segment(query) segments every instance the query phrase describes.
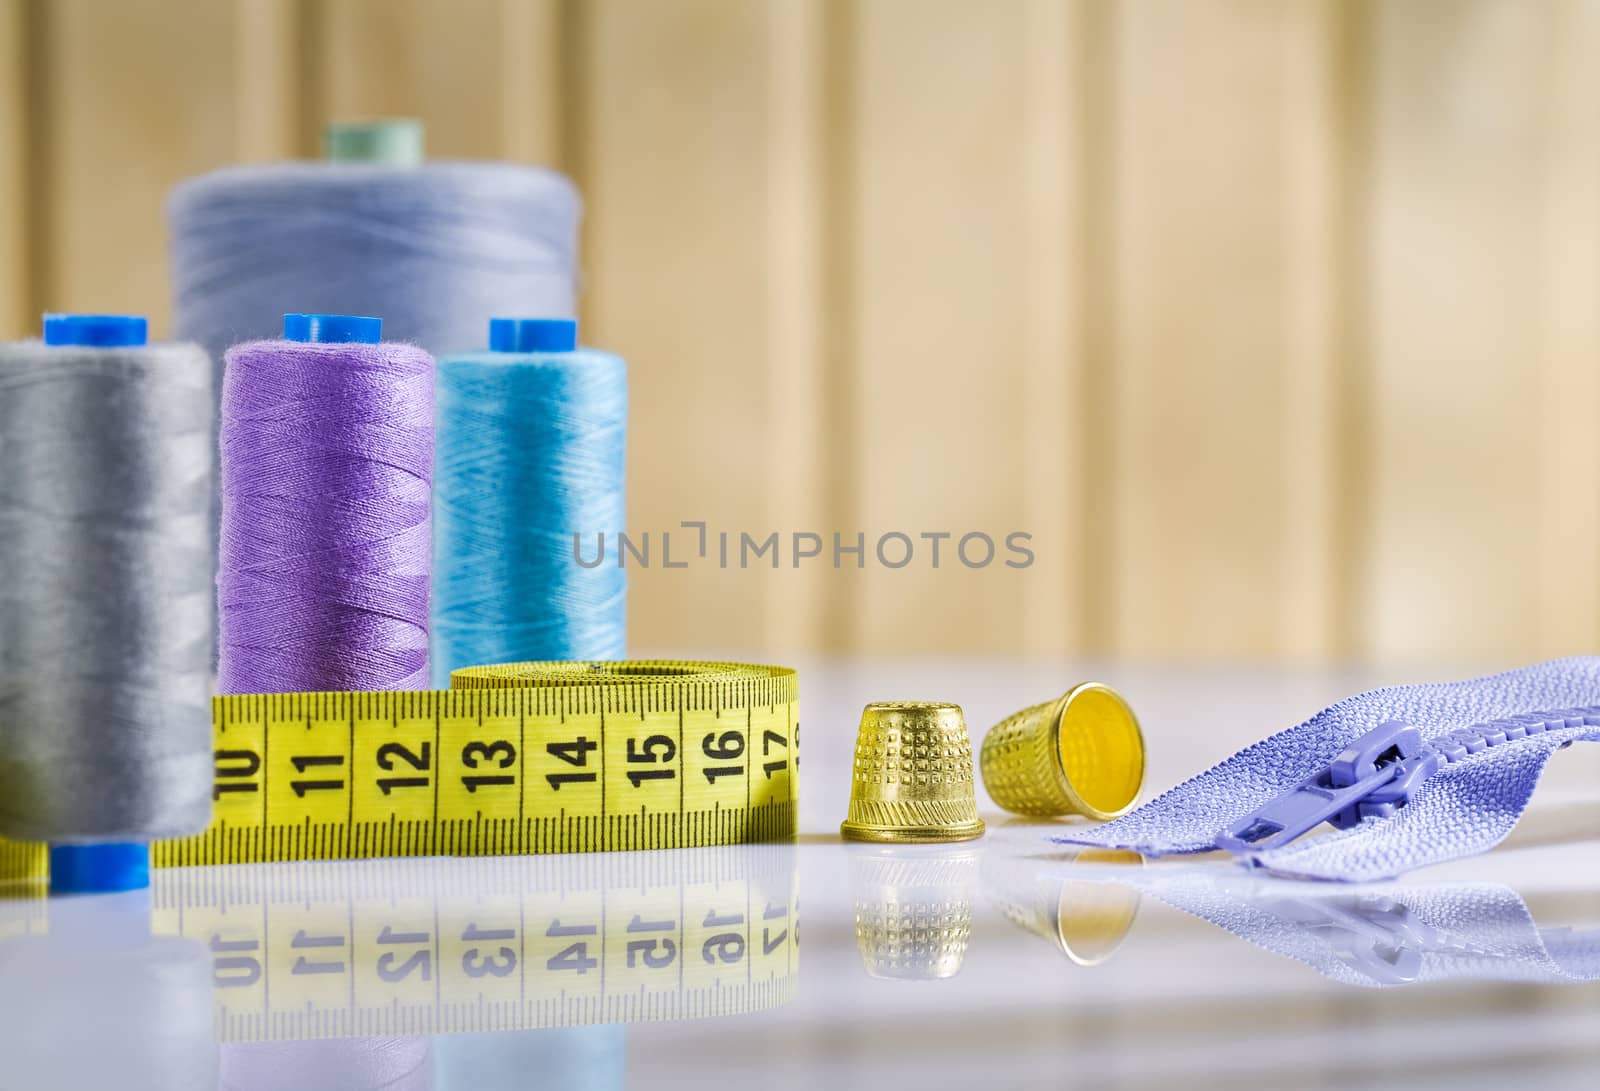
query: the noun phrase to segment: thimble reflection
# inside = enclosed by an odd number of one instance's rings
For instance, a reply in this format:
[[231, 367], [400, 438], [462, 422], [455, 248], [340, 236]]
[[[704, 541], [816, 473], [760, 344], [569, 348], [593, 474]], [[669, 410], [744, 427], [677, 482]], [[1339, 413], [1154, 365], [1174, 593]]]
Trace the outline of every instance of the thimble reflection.
[[862, 712], [854, 758], [851, 800], [840, 832], [843, 838], [860, 841], [913, 843], [962, 841], [980, 837], [985, 825], [977, 816], [971, 746], [960, 706], [942, 703], [886, 702], [868, 704]]
[[1138, 721], [1125, 701], [1107, 685], [1091, 682], [1078, 685], [1060, 698], [1016, 712], [988, 731], [983, 742], [980, 759], [984, 786], [996, 804], [1017, 814], [1046, 816], [1080, 814], [1100, 821], [1114, 818], [1132, 808], [1144, 777], [1144, 743]]
[[[1012, 923], [1044, 939], [1078, 965], [1090, 966], [1105, 962], [1116, 952], [1131, 929], [1141, 900], [1138, 889], [1110, 878], [1064, 878], [1058, 864], [1044, 872], [1037, 863], [1001, 859], [985, 865], [983, 878], [986, 896]], [[1086, 849], [1071, 860], [1070, 865], [1143, 865], [1140, 854], [1119, 850]]]
[[850, 865], [858, 946], [866, 972], [871, 977], [902, 980], [935, 980], [951, 977], [960, 970], [970, 941], [973, 891], [977, 874], [978, 854], [970, 849], [865, 848], [852, 850]]

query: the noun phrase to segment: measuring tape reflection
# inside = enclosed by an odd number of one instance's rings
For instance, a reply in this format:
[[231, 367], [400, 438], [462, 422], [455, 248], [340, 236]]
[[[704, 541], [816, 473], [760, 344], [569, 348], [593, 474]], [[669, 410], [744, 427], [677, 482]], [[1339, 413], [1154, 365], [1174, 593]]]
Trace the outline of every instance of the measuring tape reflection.
[[[642, 661], [514, 664], [457, 670], [451, 691], [274, 694], [217, 697], [214, 701], [214, 820], [204, 834], [154, 845], [153, 861], [158, 867], [290, 860], [439, 855], [513, 855], [721, 845], [787, 838], [795, 834], [799, 737], [797, 680], [792, 669], [725, 663]], [[8, 878], [44, 874], [42, 846], [0, 845], [0, 866]]]
[[[407, 861], [357, 861], [164, 872], [154, 876], [152, 930], [159, 936], [182, 936], [209, 961], [210, 977], [198, 979], [214, 994], [216, 1039], [231, 1042], [428, 1034], [681, 1019], [759, 1011], [785, 1003], [795, 994], [799, 959], [796, 851], [790, 845], [724, 847], [690, 853]], [[51, 940], [55, 902], [13, 906], [11, 942]], [[9, 944], [0, 939], [0, 965]]]

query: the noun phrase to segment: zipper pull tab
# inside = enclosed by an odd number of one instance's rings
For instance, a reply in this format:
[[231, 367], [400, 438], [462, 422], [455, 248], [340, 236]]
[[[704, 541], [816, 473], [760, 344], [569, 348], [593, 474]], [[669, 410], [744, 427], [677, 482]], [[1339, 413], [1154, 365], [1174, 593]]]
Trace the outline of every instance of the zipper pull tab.
[[1423, 744], [1419, 730], [1395, 720], [1380, 725], [1350, 744], [1328, 767], [1216, 835], [1216, 847], [1238, 854], [1274, 849], [1291, 842], [1326, 821], [1341, 829], [1352, 827], [1365, 818], [1389, 816], [1408, 801], [1412, 791], [1441, 765], [1441, 756]]

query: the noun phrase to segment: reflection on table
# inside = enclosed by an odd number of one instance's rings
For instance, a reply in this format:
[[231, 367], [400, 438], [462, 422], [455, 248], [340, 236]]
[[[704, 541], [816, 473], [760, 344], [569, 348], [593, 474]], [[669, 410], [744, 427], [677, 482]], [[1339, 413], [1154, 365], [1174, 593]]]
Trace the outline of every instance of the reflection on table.
[[857, 942], [865, 970], [872, 977], [906, 980], [935, 980], [954, 976], [960, 969], [971, 938], [972, 899], [977, 877], [979, 853], [968, 844], [920, 846], [848, 845]]
[[220, 1038], [234, 1041], [497, 1030], [726, 1015], [772, 1007], [793, 996], [798, 965], [794, 848], [782, 845], [751, 845], [688, 852], [372, 861], [181, 870], [157, 873], [154, 930], [197, 939], [210, 951]]
[[320, 862], [159, 871], [150, 891], [108, 898], [46, 899], [40, 886], [7, 884], [0, 902], [0, 1055], [24, 1085], [177, 1088], [491, 1088], [532, 1071], [581, 1087], [610, 1088], [622, 1085], [623, 1024], [754, 1012], [783, 1004], [795, 995], [799, 962], [796, 851], [791, 845], [748, 845], [694, 851], [534, 857]]

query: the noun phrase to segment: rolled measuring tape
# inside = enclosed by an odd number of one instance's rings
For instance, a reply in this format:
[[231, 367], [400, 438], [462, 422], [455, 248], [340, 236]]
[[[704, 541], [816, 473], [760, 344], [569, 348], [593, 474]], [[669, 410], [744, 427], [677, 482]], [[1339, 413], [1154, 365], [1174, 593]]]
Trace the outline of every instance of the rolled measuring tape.
[[[616, 661], [612, 662], [540, 662], [464, 668], [452, 674], [452, 690], [230, 695], [213, 699], [215, 775], [213, 820], [203, 834], [153, 844], [152, 862], [159, 867], [318, 859], [445, 855], [515, 855], [723, 845], [792, 837], [796, 829], [799, 728], [797, 674], [784, 667], [689, 661]], [[44, 876], [44, 846], [0, 844], [5, 878]]]

